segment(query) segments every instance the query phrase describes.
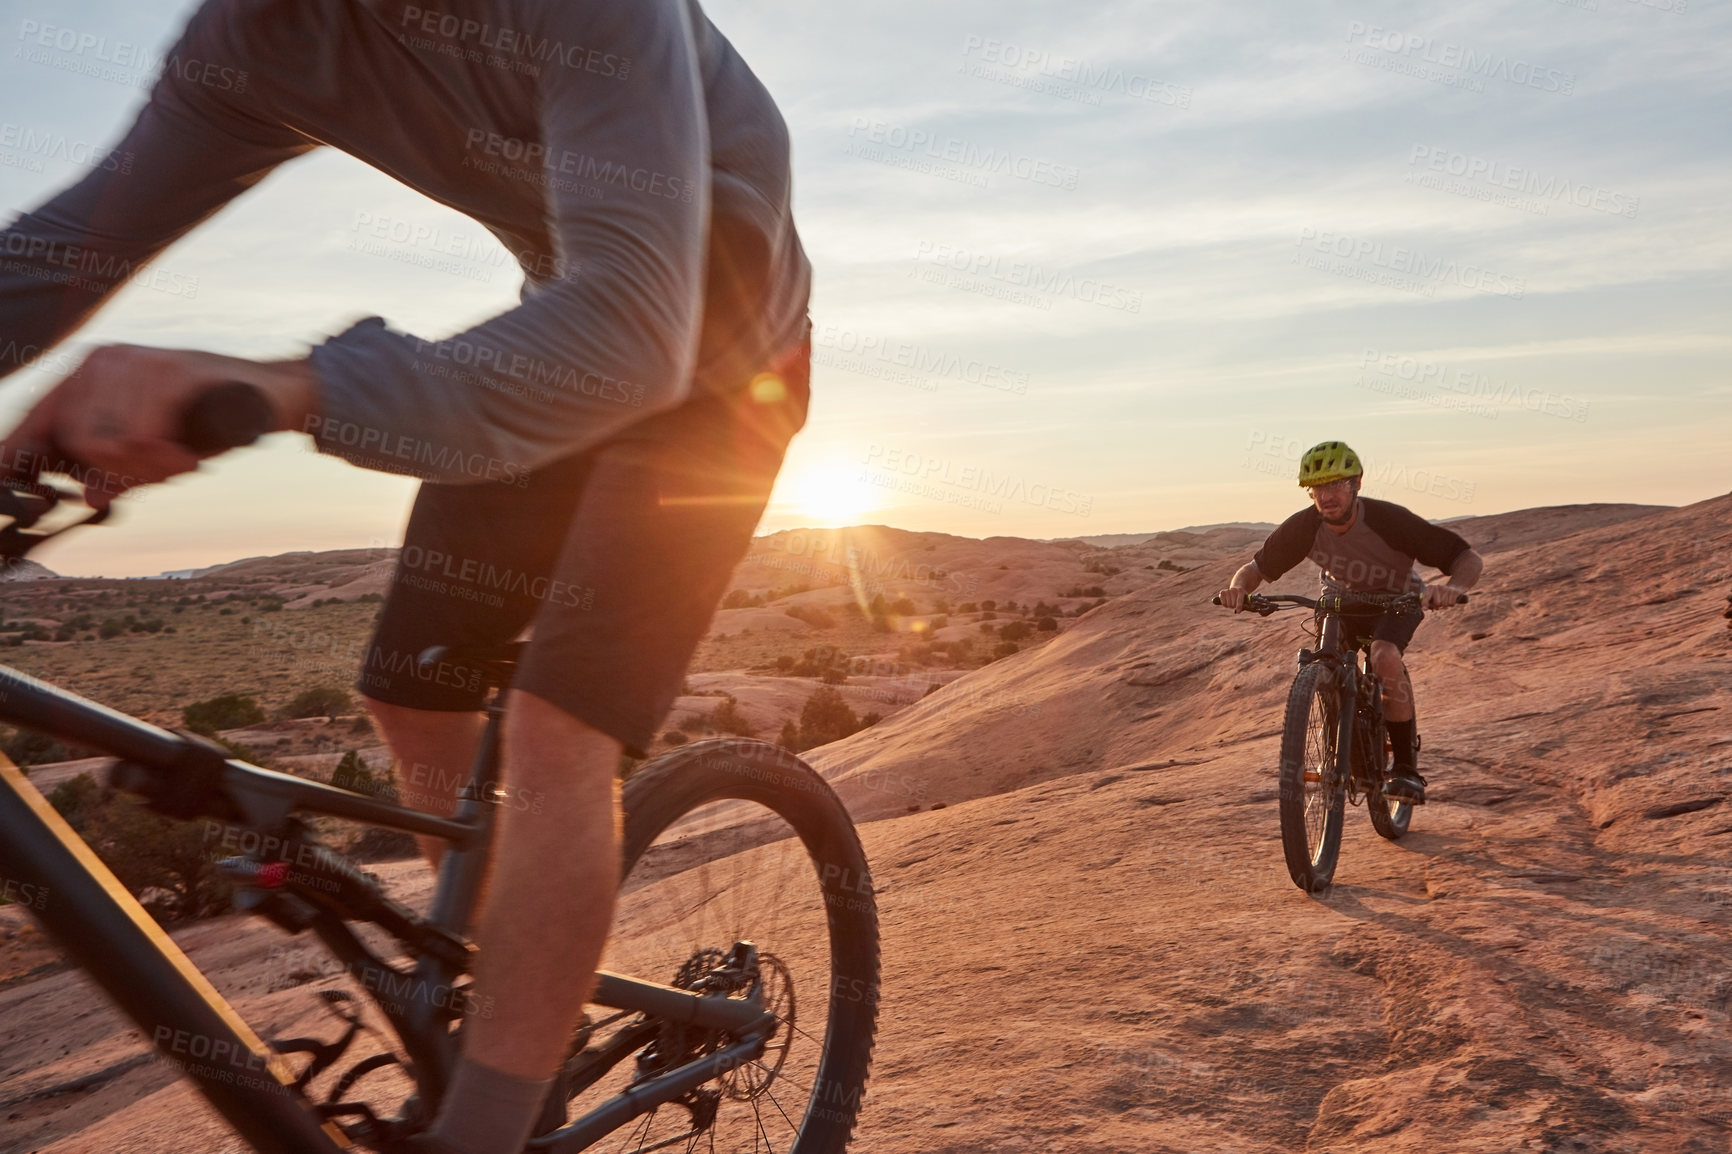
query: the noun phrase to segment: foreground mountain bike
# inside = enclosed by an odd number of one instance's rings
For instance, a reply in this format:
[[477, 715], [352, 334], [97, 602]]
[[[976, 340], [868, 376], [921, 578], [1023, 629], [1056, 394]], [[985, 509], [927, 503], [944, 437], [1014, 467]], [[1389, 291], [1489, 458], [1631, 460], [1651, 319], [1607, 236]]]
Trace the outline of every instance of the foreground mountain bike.
[[1339, 854], [1346, 802], [1365, 803], [1375, 832], [1389, 840], [1399, 839], [1408, 831], [1413, 806], [1383, 794], [1393, 756], [1385, 730], [1380, 681], [1370, 663], [1371, 637], [1342, 638], [1343, 614], [1370, 611], [1420, 612], [1421, 600], [1418, 594], [1340, 594], [1315, 599], [1289, 595], [1247, 595], [1246, 609], [1263, 617], [1294, 607], [1313, 609], [1319, 647], [1298, 651], [1298, 670], [1287, 699], [1279, 766], [1279, 813], [1284, 857], [1293, 882], [1306, 893], [1323, 891], [1331, 885]]
[[[115, 756], [108, 783], [172, 817], [204, 820], [206, 846], [237, 887], [234, 903], [295, 935], [311, 932], [337, 961], [334, 969], [371, 998], [371, 1011], [348, 989], [318, 992], [344, 1024], [337, 1038], [261, 1041], [19, 770], [0, 756], [0, 876], [35, 888], [34, 916], [255, 1149], [268, 1154], [314, 1154], [361, 1145], [386, 1152], [431, 1121], [455, 1064], [464, 1013], [485, 1013], [469, 983], [476, 947], [465, 938], [481, 888], [496, 808], [514, 801], [497, 787], [500, 725], [517, 646], [488, 650], [430, 650], [422, 659], [476, 673], [495, 689], [468, 788], [452, 818], [439, 818], [374, 797], [249, 765], [199, 737], [165, 731], [0, 665], [0, 720]], [[879, 960], [876, 908], [867, 861], [846, 810], [825, 781], [791, 753], [761, 741], [729, 739], [692, 743], [643, 766], [624, 784], [623, 878], [613, 939], [591, 1002], [531, 1151], [573, 1154], [607, 1137], [609, 1150], [784, 1151], [831, 1154], [847, 1147], [867, 1079], [877, 1012]], [[431, 907], [423, 915], [389, 898], [375, 878], [318, 841], [303, 818], [316, 813], [446, 841]], [[0, 561], [14, 562], [53, 534], [36, 526], [72, 493], [41, 479], [53, 456], [0, 490]], [[189, 415], [181, 440], [196, 448], [249, 444], [257, 430], [207, 394]]]

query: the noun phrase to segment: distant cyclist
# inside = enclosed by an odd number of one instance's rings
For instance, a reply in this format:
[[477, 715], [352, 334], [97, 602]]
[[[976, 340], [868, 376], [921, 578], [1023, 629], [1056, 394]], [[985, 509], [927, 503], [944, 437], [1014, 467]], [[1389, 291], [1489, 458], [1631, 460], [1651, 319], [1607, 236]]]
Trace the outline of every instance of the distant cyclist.
[[0, 376], [19, 368], [68, 336], [146, 262], [283, 164], [329, 145], [483, 224], [516, 258], [526, 277], [520, 304], [451, 337], [424, 340], [369, 317], [295, 360], [261, 362], [193, 350], [103, 346], [36, 406], [10, 440], [58, 447], [100, 474], [154, 483], [198, 465], [173, 436], [188, 399], [222, 381], [250, 382], [270, 401], [277, 429], [311, 434], [317, 448], [365, 467], [423, 478], [389, 595], [358, 682], [397, 757], [427, 786], [416, 803], [449, 813], [482, 729], [480, 674], [460, 663], [418, 664], [426, 647], [502, 645], [532, 626], [511, 693], [502, 744], [504, 789], [521, 804], [501, 805], [479, 941], [475, 1002], [494, 1009], [465, 1021], [463, 1053], [423, 1149], [516, 1154], [535, 1125], [588, 994], [612, 916], [620, 857], [615, 778], [622, 749], [641, 756], [653, 739], [764, 507], [787, 445], [807, 414], [809, 267], [792, 220], [789, 132], [767, 91], [693, 0], [206, 0], [193, 15], [136, 122], [106, 165], [0, 231]]
[[[1310, 491], [1311, 506], [1291, 516], [1271, 533], [1253, 559], [1236, 572], [1229, 587], [1219, 592], [1221, 603], [1239, 613], [1248, 594], [1267, 581], [1275, 581], [1307, 557], [1320, 566], [1325, 593], [1422, 593], [1424, 609], [1447, 609], [1480, 578], [1484, 559], [1458, 534], [1428, 522], [1400, 505], [1359, 496], [1364, 468], [1356, 454], [1343, 442], [1329, 441], [1314, 446], [1300, 459], [1299, 484]], [[1423, 611], [1344, 614], [1344, 635], [1373, 637], [1370, 660], [1384, 688], [1385, 723], [1394, 751], [1394, 767], [1384, 795], [1415, 804], [1423, 803], [1425, 781], [1416, 767], [1414, 699], [1402, 654], [1422, 619]], [[1427, 586], [1413, 568], [1416, 560], [1441, 571], [1446, 577]]]

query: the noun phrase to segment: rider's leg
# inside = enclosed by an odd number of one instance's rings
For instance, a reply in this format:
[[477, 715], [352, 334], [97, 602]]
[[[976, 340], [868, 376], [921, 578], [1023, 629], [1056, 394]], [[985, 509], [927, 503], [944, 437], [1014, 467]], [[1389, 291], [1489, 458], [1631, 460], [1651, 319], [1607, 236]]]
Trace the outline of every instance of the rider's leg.
[[1383, 689], [1384, 714], [1386, 722], [1411, 722], [1414, 717], [1412, 689], [1400, 649], [1392, 642], [1380, 639], [1373, 641], [1370, 651], [1371, 663], [1381, 682]]
[[1398, 645], [1386, 639], [1373, 640], [1369, 657], [1383, 687], [1385, 726], [1393, 751], [1392, 781], [1389, 788], [1398, 796], [1416, 801], [1423, 798], [1423, 778], [1418, 777], [1414, 745], [1415, 734], [1413, 690]]
[[519, 1150], [534, 1125], [551, 1078], [564, 1056], [590, 990], [611, 922], [619, 869], [617, 778], [621, 744], [535, 695], [513, 690], [509, 699], [502, 745], [502, 779], [510, 797], [524, 802], [500, 806], [486, 902], [481, 912], [478, 939], [483, 944], [465, 1028], [464, 1053], [434, 1132], [458, 1150]]
[[[447, 817], [453, 812], [458, 794], [470, 778], [474, 754], [485, 724], [484, 714], [474, 711], [443, 711], [415, 709], [367, 698], [363, 699], [381, 729], [396, 761], [395, 774], [399, 798], [403, 805]], [[443, 839], [418, 835], [417, 842], [424, 857], [436, 868], [445, 848]]]

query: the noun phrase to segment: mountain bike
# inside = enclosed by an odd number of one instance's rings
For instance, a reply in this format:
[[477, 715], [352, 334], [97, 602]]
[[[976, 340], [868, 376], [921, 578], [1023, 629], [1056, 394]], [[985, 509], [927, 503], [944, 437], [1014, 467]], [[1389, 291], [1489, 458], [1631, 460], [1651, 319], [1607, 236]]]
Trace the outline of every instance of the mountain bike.
[[[502, 647], [429, 649], [421, 662], [480, 676], [492, 689], [472, 774], [452, 817], [437, 817], [375, 796], [254, 766], [198, 735], [169, 732], [0, 665], [0, 721], [112, 755], [108, 784], [170, 817], [201, 820], [219, 871], [236, 885], [232, 904], [294, 935], [312, 934], [334, 959], [333, 971], [368, 997], [338, 988], [318, 992], [340, 1023], [337, 1037], [261, 1040], [19, 770], [0, 756], [0, 877], [31, 888], [33, 916], [254, 1149], [269, 1154], [312, 1154], [362, 1146], [388, 1152], [431, 1122], [456, 1064], [465, 1014], [487, 1013], [471, 984], [476, 947], [465, 935], [477, 907], [496, 810], [522, 800], [499, 787], [500, 722], [520, 642]], [[867, 1080], [878, 1006], [879, 954], [875, 898], [867, 861], [847, 812], [825, 780], [791, 753], [763, 741], [723, 739], [695, 742], [645, 764], [625, 781], [622, 886], [609, 952], [530, 1151], [571, 1154], [610, 1136], [609, 1149], [840, 1152], [849, 1143]], [[324, 814], [446, 842], [427, 913], [394, 901], [375, 877], [321, 842], [308, 816]], [[0, 561], [15, 562], [52, 535], [42, 518], [80, 494], [46, 478], [78, 467], [49, 451], [0, 490]], [[225, 385], [200, 397], [184, 416], [180, 439], [198, 452], [248, 444], [267, 426], [256, 402]]]
[[1288, 695], [1280, 754], [1278, 796], [1283, 852], [1292, 882], [1308, 893], [1322, 892], [1332, 884], [1342, 836], [1346, 801], [1365, 802], [1374, 830], [1387, 840], [1398, 840], [1409, 830], [1413, 806], [1384, 794], [1393, 752], [1385, 730], [1381, 683], [1370, 661], [1371, 637], [1342, 638], [1343, 614], [1367, 611], [1420, 612], [1420, 595], [1344, 593], [1312, 598], [1288, 595], [1248, 595], [1245, 608], [1263, 617], [1298, 606], [1313, 610], [1317, 648], [1298, 651], [1298, 670]]

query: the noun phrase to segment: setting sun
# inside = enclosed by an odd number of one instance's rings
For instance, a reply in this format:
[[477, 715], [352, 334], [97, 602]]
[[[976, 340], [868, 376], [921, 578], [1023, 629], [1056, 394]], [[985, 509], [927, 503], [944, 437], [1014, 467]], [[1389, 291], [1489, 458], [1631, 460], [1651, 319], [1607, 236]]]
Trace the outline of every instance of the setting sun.
[[859, 523], [864, 514], [879, 506], [875, 489], [865, 481], [859, 469], [833, 461], [817, 463], [795, 473], [779, 489], [777, 504], [788, 511], [809, 519], [814, 526], [835, 527]]

